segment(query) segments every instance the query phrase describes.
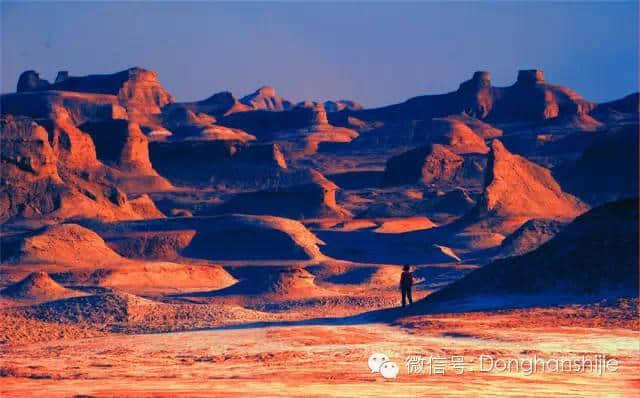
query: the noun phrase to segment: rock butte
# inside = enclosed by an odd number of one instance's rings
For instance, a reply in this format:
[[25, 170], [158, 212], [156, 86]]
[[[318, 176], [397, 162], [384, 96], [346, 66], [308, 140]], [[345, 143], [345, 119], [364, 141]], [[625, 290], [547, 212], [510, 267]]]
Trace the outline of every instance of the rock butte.
[[24, 72], [20, 77], [17, 88], [17, 92], [50, 90], [103, 94], [116, 96], [119, 103], [127, 110], [130, 119], [145, 125], [153, 125], [157, 124], [155, 117], [159, 114], [162, 107], [174, 101], [173, 97], [158, 83], [156, 72], [135, 67], [118, 73], [102, 75], [91, 75], [79, 77], [69, 76], [67, 72], [60, 73], [53, 84], [39, 78], [38, 74], [33, 71]]

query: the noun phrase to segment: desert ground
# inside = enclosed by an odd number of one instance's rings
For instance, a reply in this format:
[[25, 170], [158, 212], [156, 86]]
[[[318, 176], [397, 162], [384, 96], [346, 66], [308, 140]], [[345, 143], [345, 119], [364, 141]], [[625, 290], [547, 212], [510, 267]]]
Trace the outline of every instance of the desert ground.
[[[40, 395], [52, 397], [77, 396], [219, 396], [242, 397], [249, 391], [255, 396], [308, 397], [431, 396], [482, 396], [631, 397], [636, 395], [640, 381], [637, 371], [639, 367], [637, 301], [623, 300], [619, 302], [567, 307], [557, 310], [545, 308], [413, 317], [393, 325], [372, 321], [371, 316], [362, 315], [339, 318], [318, 318], [296, 321], [270, 321], [229, 325], [185, 332], [127, 335], [123, 334], [39, 343], [3, 348], [2, 396], [21, 396]], [[543, 372], [528, 374], [522, 369], [509, 371], [490, 369], [502, 359], [539, 357], [553, 359], [572, 359], [601, 353], [620, 362], [620, 366], [613, 372]], [[394, 379], [385, 379], [367, 368], [367, 357], [375, 352], [385, 353], [400, 365], [400, 375]], [[404, 361], [415, 355], [432, 356], [440, 361], [409, 374]], [[464, 357], [464, 365], [456, 366], [451, 358]], [[484, 365], [480, 364], [480, 355], [485, 355]]]

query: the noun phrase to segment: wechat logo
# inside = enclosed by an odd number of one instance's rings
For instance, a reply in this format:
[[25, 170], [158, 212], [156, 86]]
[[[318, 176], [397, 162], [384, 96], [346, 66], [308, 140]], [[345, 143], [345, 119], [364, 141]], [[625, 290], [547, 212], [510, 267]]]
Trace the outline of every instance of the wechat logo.
[[396, 378], [399, 372], [399, 366], [394, 362], [390, 361], [388, 355], [381, 353], [374, 353], [369, 357], [368, 362], [368, 366], [372, 373], [379, 373], [386, 379], [391, 379]]

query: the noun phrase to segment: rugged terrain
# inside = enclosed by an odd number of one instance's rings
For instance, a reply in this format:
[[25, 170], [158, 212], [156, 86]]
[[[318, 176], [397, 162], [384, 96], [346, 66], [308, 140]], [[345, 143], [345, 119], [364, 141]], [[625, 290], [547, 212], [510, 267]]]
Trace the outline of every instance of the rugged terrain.
[[[451, 93], [418, 96], [398, 104], [367, 110], [354, 100], [289, 102], [268, 85], [240, 98], [223, 91], [200, 101], [177, 102], [151, 70], [133, 68], [113, 74], [74, 76], [62, 70], [53, 83], [28, 70], [19, 77], [16, 92], [0, 96], [2, 152], [0, 286], [0, 394], [7, 396], [39, 395], [145, 396], [160, 392], [182, 395], [243, 396], [249, 389], [258, 396], [340, 396], [475, 395], [632, 396], [637, 389], [638, 271], [638, 93], [600, 105], [561, 85], [547, 82], [541, 70], [520, 70], [512, 86], [493, 87], [489, 73], [480, 70]], [[622, 363], [602, 384], [594, 374], [536, 374], [479, 372], [477, 360], [466, 375], [407, 375], [404, 360], [414, 354], [476, 357], [482, 353], [502, 358], [533, 354], [569, 359], [584, 354], [604, 353]], [[366, 369], [367, 356], [379, 350], [400, 364], [400, 377], [388, 381]], [[414, 306], [399, 310], [399, 267], [410, 264], [414, 274]]]

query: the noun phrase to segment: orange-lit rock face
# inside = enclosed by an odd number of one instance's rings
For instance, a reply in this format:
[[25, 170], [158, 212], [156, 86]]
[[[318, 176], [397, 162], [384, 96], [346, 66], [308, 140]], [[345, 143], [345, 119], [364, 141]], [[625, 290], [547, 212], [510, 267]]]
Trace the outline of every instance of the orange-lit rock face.
[[321, 143], [348, 143], [358, 136], [358, 132], [352, 129], [331, 125], [328, 120], [327, 113], [323, 105], [310, 102], [305, 102], [288, 111], [279, 112], [259, 110], [233, 113], [217, 121], [222, 125], [236, 129], [240, 129], [260, 139], [277, 143], [286, 142], [290, 143], [289, 148], [294, 156], [300, 157], [316, 153]]
[[128, 79], [125, 80], [117, 93], [118, 100], [128, 111], [131, 120], [144, 124], [152, 124], [157, 121], [152, 119], [151, 115], [159, 115], [162, 107], [174, 101], [173, 97], [159, 83], [155, 72], [137, 68], [128, 70]]
[[328, 217], [343, 218], [352, 216], [352, 214], [337, 203], [336, 198], [337, 186], [315, 170], [311, 169], [299, 183], [256, 192], [244, 193], [236, 195], [217, 209], [225, 213], [253, 214], [260, 215], [268, 214], [296, 219], [303, 218], [315, 218]]
[[67, 298], [71, 297], [84, 295], [84, 293], [66, 288], [56, 282], [45, 272], [33, 272], [25, 278], [17, 283], [0, 292], [3, 296], [7, 296], [13, 299], [31, 301], [47, 301]]
[[79, 77], [69, 76], [67, 71], [58, 75], [55, 83], [51, 84], [44, 80], [40, 79], [38, 74], [33, 71], [24, 72], [19, 79], [17, 92], [51, 90], [55, 90], [112, 95], [117, 97], [117, 102], [127, 110], [130, 119], [141, 124], [153, 126], [158, 124], [157, 115], [159, 115], [162, 107], [174, 101], [173, 97], [159, 83], [155, 72], [139, 68], [132, 68], [121, 72], [105, 75], [91, 75]]
[[96, 158], [95, 146], [90, 136], [77, 128], [70, 120], [65, 110], [54, 110], [53, 119], [43, 121], [50, 132], [30, 119], [6, 115], [2, 120], [2, 156], [3, 160], [2, 175], [3, 183], [0, 189], [0, 219], [4, 222], [16, 216], [38, 219], [51, 218], [58, 221], [74, 217], [93, 217], [107, 219], [133, 219], [140, 218], [129, 206], [126, 195], [104, 176], [110, 171]]
[[311, 124], [328, 124], [327, 114], [325, 109], [323, 105], [319, 104], [315, 105], [312, 109]]
[[453, 152], [460, 154], [467, 153], [478, 153], [483, 154], [488, 152], [488, 148], [482, 138], [475, 134], [473, 130], [464, 123], [453, 118], [432, 119], [431, 128], [431, 142], [447, 145]]
[[59, 186], [61, 182], [57, 168], [57, 159], [53, 149], [49, 144], [47, 131], [30, 119], [17, 119], [9, 116], [2, 119], [1, 124], [2, 136], [1, 134], [2, 164], [1, 173], [3, 182], [0, 188], [0, 221], [5, 222], [10, 218], [17, 215], [29, 216], [54, 211], [59, 205], [62, 193], [54, 191], [47, 193], [50, 188]]
[[458, 174], [464, 162], [463, 158], [450, 151], [447, 147], [439, 144], [429, 144], [393, 157], [387, 161], [384, 178], [385, 184], [392, 185], [411, 184], [416, 183], [429, 184], [438, 182], [451, 183], [455, 183]]
[[557, 117], [559, 113], [559, 107], [556, 101], [556, 97], [553, 93], [549, 91], [544, 91], [544, 100], [545, 104], [543, 112], [543, 119], [549, 119]]
[[486, 186], [478, 205], [480, 213], [489, 213], [495, 216], [521, 216], [531, 218], [551, 218], [570, 219], [575, 217], [588, 209], [586, 205], [572, 195], [565, 193], [551, 175], [550, 171], [518, 155], [511, 154], [499, 140], [493, 140], [487, 168]]
[[212, 116], [201, 112], [197, 114], [188, 107], [181, 104], [168, 107], [163, 110], [163, 125], [172, 131], [172, 135], [167, 138], [171, 141], [190, 140], [221, 140], [245, 142], [255, 140], [255, 137], [239, 129], [235, 129], [222, 126], [215, 123], [216, 119]]
[[0, 128], [2, 132], [2, 145], [1, 150], [2, 156], [3, 168], [14, 166], [26, 172], [32, 173], [37, 176], [53, 175], [57, 175], [56, 157], [52, 147], [50, 146], [47, 131], [41, 126], [29, 119], [9, 116], [0, 120]]
[[149, 159], [148, 144], [148, 140], [141, 131], [137, 123], [130, 122], [126, 120], [115, 120], [111, 121], [96, 123], [87, 123], [81, 126], [84, 131], [86, 131], [96, 145], [98, 158], [102, 161], [108, 164], [116, 167], [124, 171], [145, 174], [156, 174], [152, 167]]
[[2, 109], [4, 113], [34, 118], [48, 131], [50, 144], [57, 158], [69, 168], [91, 169], [99, 166], [96, 157], [96, 150], [90, 136], [76, 127], [88, 122], [103, 122], [115, 120], [126, 120], [127, 116], [126, 110], [118, 104], [117, 98], [113, 95], [85, 93], [65, 91], [30, 91], [13, 94], [8, 94], [0, 96]]
[[164, 218], [165, 216], [155, 205], [151, 198], [146, 194], [144, 194], [134, 199], [128, 200], [133, 210], [142, 217], [146, 219], [149, 218]]
[[158, 110], [151, 113], [159, 113], [159, 108], [174, 101], [173, 97], [160, 85], [155, 72], [138, 68], [128, 69], [128, 79], [124, 81], [121, 87], [118, 91], [117, 95], [120, 101], [125, 105], [131, 104], [134, 105], [155, 105]]
[[52, 130], [53, 147], [58, 157], [67, 167], [74, 168], [94, 168], [99, 166], [96, 155], [96, 149], [91, 137], [76, 127], [67, 109], [58, 106], [54, 106], [51, 119], [48, 127]]
[[107, 94], [99, 94], [65, 91], [29, 91], [11, 94], [5, 94], [0, 97], [3, 114], [10, 114], [24, 116], [39, 119], [51, 119], [58, 113], [65, 111], [73, 124], [78, 125], [88, 121], [98, 121], [127, 118], [127, 111], [119, 103], [116, 96]]
[[462, 165], [463, 159], [451, 152], [445, 147], [435, 144], [429, 154], [425, 159], [421, 169], [421, 181], [427, 184], [436, 181], [450, 181], [454, 180], [459, 169]]
[[120, 163], [122, 168], [129, 171], [133, 171], [150, 174], [155, 174], [149, 159], [148, 144], [147, 138], [142, 133], [137, 123], [129, 123], [127, 127], [127, 134], [125, 144], [122, 149], [120, 159]]

